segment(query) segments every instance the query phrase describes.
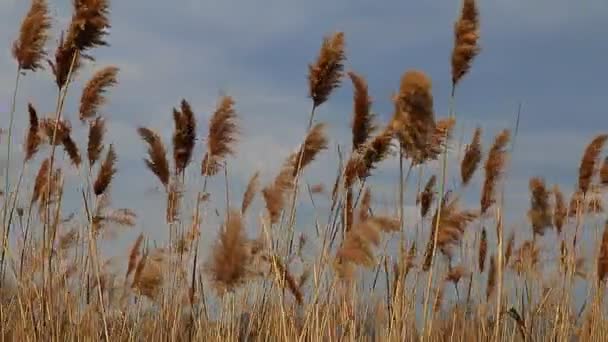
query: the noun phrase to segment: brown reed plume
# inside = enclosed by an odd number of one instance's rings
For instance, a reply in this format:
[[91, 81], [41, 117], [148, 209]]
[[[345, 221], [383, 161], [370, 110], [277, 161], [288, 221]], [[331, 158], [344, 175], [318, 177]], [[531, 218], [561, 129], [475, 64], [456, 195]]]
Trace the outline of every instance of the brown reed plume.
[[484, 271], [487, 252], [488, 250], [487, 232], [485, 228], [486, 227], [484, 227], [481, 234], [481, 238], [479, 248], [478, 259], [480, 273]]
[[156, 300], [159, 297], [165, 277], [166, 267], [167, 263], [166, 256], [162, 250], [158, 250], [151, 254], [146, 253], [140, 260], [135, 270], [134, 279], [131, 287], [141, 294], [152, 300]]
[[510, 140], [510, 130], [505, 129], [496, 136], [495, 141], [490, 150], [484, 167], [485, 171], [485, 178], [483, 186], [480, 204], [481, 208], [481, 215], [485, 214], [490, 207], [496, 202], [495, 198], [496, 186], [504, 170], [507, 155], [506, 146]]
[[508, 265], [513, 252], [514, 245], [515, 241], [515, 233], [513, 232], [512, 231], [507, 242], [505, 250], [504, 259], [504, 265]]
[[482, 132], [481, 127], [476, 127], [471, 143], [466, 147], [465, 151], [464, 156], [461, 163], [461, 180], [463, 185], [468, 185], [478, 167], [482, 157], [481, 142], [481, 134]]
[[535, 271], [539, 263], [540, 259], [540, 251], [535, 241], [528, 240], [523, 242], [521, 246], [515, 251], [514, 255], [514, 259], [511, 266], [518, 274], [527, 273]]
[[128, 264], [125, 279], [126, 280], [129, 276], [135, 269], [137, 265], [141, 247], [144, 237], [143, 233], [140, 233], [134, 244], [132, 246], [130, 250], [129, 255]]
[[202, 175], [212, 176], [217, 174], [221, 165], [221, 161], [229, 155], [235, 154], [232, 144], [236, 142], [239, 131], [237, 124], [237, 115], [234, 109], [234, 101], [232, 97], [228, 96], [223, 96], [220, 101], [213, 115], [210, 120], [207, 141], [207, 151], [203, 159], [202, 166]]
[[364, 78], [360, 75], [352, 71], [351, 70], [348, 74], [353, 84], [354, 89], [353, 102], [352, 140], [352, 150], [355, 151], [367, 141], [375, 129], [375, 125], [373, 121], [375, 116], [371, 111], [371, 106], [372, 100], [368, 92], [368, 85]]
[[277, 255], [272, 255], [269, 261], [276, 271], [278, 275], [279, 285], [280, 287], [287, 288], [294, 297], [296, 299], [297, 303], [301, 305], [303, 302], [303, 293], [302, 293], [298, 282], [289, 271], [288, 269]]
[[338, 273], [339, 277], [345, 280], [350, 280], [354, 274], [356, 264], [357, 265], [368, 267], [375, 265], [375, 258], [373, 248], [378, 246], [381, 241], [381, 233], [397, 232], [400, 228], [399, 220], [395, 218], [383, 216], [373, 216], [364, 221], [360, 221], [355, 224], [352, 229], [348, 231], [342, 244], [337, 252], [334, 265]]
[[536, 235], [543, 236], [547, 228], [551, 227], [552, 223], [552, 212], [549, 200], [550, 193], [546, 188], [544, 180], [539, 177], [530, 178], [529, 187], [531, 194], [531, 205], [528, 211], [528, 217], [531, 222], [534, 234]]
[[277, 223], [284, 208], [286, 199], [285, 196], [289, 190], [293, 187], [294, 179], [294, 172], [295, 166], [288, 162], [283, 165], [280, 172], [275, 178], [272, 184], [265, 187], [262, 191], [271, 224]]
[[579, 173], [579, 182], [578, 187], [584, 196], [589, 191], [593, 178], [597, 171], [597, 165], [599, 160], [599, 156], [605, 143], [608, 138], [608, 134], [603, 134], [595, 137], [587, 146], [585, 150], [580, 164]]
[[432, 228], [425, 253], [425, 257], [422, 270], [426, 271], [430, 269], [434, 253], [434, 248], [435, 234], [437, 234], [437, 246], [444, 255], [450, 260], [452, 259], [452, 247], [460, 244], [466, 228], [473, 220], [477, 218], [478, 214], [469, 210], [460, 210], [458, 196], [451, 200], [449, 193], [444, 196], [442, 205], [436, 209], [432, 222]]
[[387, 127], [382, 132], [366, 142], [357, 152], [352, 154], [346, 164], [344, 172], [344, 180], [346, 188], [348, 188], [352, 186], [356, 180], [363, 180], [369, 176], [378, 163], [382, 161], [388, 157], [390, 150], [393, 132], [391, 128]]
[[435, 130], [435, 125], [432, 90], [432, 83], [429, 77], [425, 73], [416, 70], [412, 70], [404, 73], [401, 79], [400, 89], [398, 94], [394, 96], [395, 112], [391, 125], [396, 134], [399, 139], [402, 149], [407, 157], [414, 158], [418, 163], [427, 152], [431, 143], [431, 138]]
[[100, 196], [106, 191], [112, 180], [117, 170], [116, 170], [115, 166], [117, 158], [116, 154], [114, 150], [113, 145], [110, 145], [105, 159], [101, 165], [99, 172], [94, 184], [94, 192], [96, 196]]
[[171, 223], [177, 221], [179, 218], [181, 203], [183, 192], [182, 186], [179, 180], [175, 177], [170, 182], [167, 195], [166, 214], [166, 222]]
[[[51, 145], [57, 145], [61, 144], [68, 155], [73, 165], [79, 167], [81, 160], [80, 154], [77, 146], [71, 136], [71, 126], [68, 120], [57, 120], [49, 118], [46, 118], [40, 121], [40, 128], [45, 134]], [[55, 127], [57, 127], [56, 136], [54, 135], [55, 131]], [[54, 136], [56, 139], [53, 141]]]
[[53, 172], [50, 172], [50, 162], [48, 158], [41, 163], [35, 179], [34, 186], [30, 203], [30, 208], [38, 201], [41, 214], [46, 215], [45, 210], [43, 210], [47, 204], [53, 202], [61, 191], [62, 183], [62, 174], [61, 169], [57, 169]]
[[494, 292], [496, 288], [497, 282], [497, 269], [496, 260], [494, 255], [493, 254], [490, 258], [490, 263], [488, 273], [488, 277], [486, 291], [486, 299], [489, 301], [490, 298]]
[[427, 182], [422, 192], [420, 192], [417, 198], [417, 203], [420, 207], [421, 218], [425, 218], [427, 215], [434, 199], [435, 193], [434, 189], [436, 184], [436, 179], [437, 179], [436, 175], [432, 175]]
[[459, 266], [451, 267], [449, 270], [445, 278], [445, 281], [450, 282], [451, 282], [456, 286], [457, 286], [460, 280], [464, 277], [469, 275], [469, 273], [465, 267], [461, 265], [457, 265]]
[[49, 160], [45, 159], [41, 164], [38, 171], [36, 178], [35, 177], [34, 187], [31, 199], [30, 205], [34, 204], [40, 199], [43, 194], [48, 183], [48, 179], [50, 164]]
[[66, 34], [61, 35], [58, 46], [55, 53], [55, 62], [49, 61], [51, 67], [57, 84], [60, 89], [67, 83], [69, 74], [75, 75], [81, 65], [80, 56], [90, 60], [95, 60], [87, 51], [93, 48], [108, 45], [105, 39], [110, 27], [108, 15], [109, 15], [109, 0], [75, 0], [73, 3], [74, 10], [69, 27]]
[[345, 55], [345, 38], [343, 32], [338, 32], [324, 38], [317, 60], [312, 64], [309, 65], [309, 72], [308, 76], [309, 86], [309, 95], [313, 102], [313, 106], [317, 107], [324, 103], [329, 97], [332, 91], [340, 86], [341, 80], [343, 74]]
[[604, 232], [603, 232], [599, 255], [598, 256], [597, 272], [598, 278], [599, 283], [605, 282], [608, 277], [608, 221], [606, 221]]
[[33, 72], [41, 68], [41, 61], [45, 58], [47, 54], [44, 47], [48, 39], [48, 32], [51, 27], [51, 18], [49, 14], [48, 5], [46, 0], [32, 0], [30, 8], [23, 20], [21, 24], [19, 38], [13, 42], [12, 51], [13, 56], [17, 61], [20, 70], [29, 70]]
[[145, 127], [139, 127], [138, 132], [141, 137], [148, 145], [148, 159], [144, 159], [147, 166], [158, 178], [166, 189], [168, 187], [170, 174], [168, 161], [166, 155], [166, 150], [159, 135], [155, 132]]
[[246, 262], [248, 255], [246, 244], [247, 239], [245, 235], [244, 225], [241, 214], [237, 211], [231, 210], [228, 214], [227, 219], [221, 228], [218, 239], [213, 248], [211, 258], [206, 267], [218, 292], [230, 291], [245, 282], [248, 273]]
[[605, 157], [603, 161], [602, 165], [600, 168], [599, 176], [600, 178], [600, 184], [603, 186], [608, 186], [608, 157]]
[[299, 152], [290, 156], [290, 163], [294, 166], [293, 175], [294, 177], [303, 170], [306, 166], [310, 164], [321, 151], [327, 149], [328, 141], [327, 137], [324, 131], [325, 127], [324, 123], [318, 123], [309, 130], [304, 142], [300, 147]]
[[453, 129], [455, 125], [455, 118], [450, 117], [438, 120], [435, 126], [434, 132], [432, 133], [430, 141], [426, 149], [419, 151], [419, 155], [411, 156], [413, 164], [419, 165], [428, 161], [437, 160], [439, 156], [444, 150], [448, 143], [449, 139], [451, 139]]
[[104, 96], [108, 88], [118, 84], [117, 75], [119, 71], [119, 68], [114, 66], [108, 66], [97, 71], [87, 83], [84, 88], [81, 96], [79, 112], [79, 117], [81, 121], [93, 118], [97, 116], [100, 107], [105, 104], [107, 100], [105, 96]]
[[253, 176], [250, 179], [244, 193], [241, 207], [241, 211], [242, 215], [244, 215], [252, 203], [258, 190], [259, 186], [259, 172], [255, 172]]
[[173, 109], [173, 115], [175, 127], [173, 138], [173, 155], [175, 167], [175, 173], [178, 174], [184, 171], [191, 161], [196, 139], [196, 119], [190, 104], [184, 99], [181, 100], [181, 110]]
[[39, 122], [36, 110], [31, 103], [28, 103], [29, 122], [29, 126], [26, 138], [25, 151], [25, 157], [24, 161], [26, 162], [32, 159], [37, 152], [42, 142]]
[[554, 196], [555, 200], [555, 205], [553, 215], [553, 223], [559, 235], [561, 235], [562, 230], [567, 219], [568, 213], [568, 208], [567, 208], [563, 193], [561, 191], [558, 185], [555, 185], [553, 189]]
[[480, 50], [478, 45], [479, 33], [479, 14], [475, 0], [464, 0], [459, 18], [454, 27], [454, 47], [452, 53], [452, 85], [453, 91], [458, 83], [462, 78], [470, 69], [472, 61], [476, 57]]
[[77, 146], [73, 139], [72, 140], [71, 135], [66, 135], [62, 141], [62, 144], [69, 157], [71, 161], [74, 166], [79, 167], [81, 163], [82, 160]]
[[601, 214], [604, 210], [602, 193], [598, 187], [593, 184], [585, 196], [580, 190], [575, 191], [571, 196], [568, 209], [568, 217], [575, 217], [580, 214]]
[[89, 163], [89, 167], [92, 168], [99, 159], [104, 147], [103, 140], [106, 130], [105, 124], [105, 120], [101, 117], [97, 117], [89, 123], [88, 143], [87, 150], [88, 159]]

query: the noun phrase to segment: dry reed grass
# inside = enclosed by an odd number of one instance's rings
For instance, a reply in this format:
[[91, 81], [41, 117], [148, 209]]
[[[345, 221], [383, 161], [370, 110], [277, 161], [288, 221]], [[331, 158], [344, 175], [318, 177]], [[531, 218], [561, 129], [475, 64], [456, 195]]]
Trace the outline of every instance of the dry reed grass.
[[[602, 153], [608, 134], [597, 135], [585, 149], [579, 168], [578, 183], [567, 203], [559, 186], [547, 187], [548, 174], [530, 179], [530, 207], [522, 227], [514, 226], [503, 245], [505, 212], [500, 181], [506, 170], [510, 130], [499, 131], [486, 157], [479, 212], [459, 208], [482, 160], [481, 129], [478, 125], [457, 166], [447, 165], [450, 139], [456, 123], [452, 107], [448, 118], [436, 119], [431, 78], [415, 69], [402, 74], [399, 91], [393, 96], [394, 114], [384, 127], [377, 124], [366, 79], [353, 71], [347, 73], [353, 85], [352, 150], [340, 163], [328, 211], [323, 211], [324, 184], [308, 186], [313, 213], [300, 214], [310, 221], [296, 224], [291, 217], [288, 228], [299, 231], [310, 225], [314, 230], [301, 232], [295, 248], [284, 251], [279, 244], [287, 236], [282, 214], [298, 205], [298, 179], [333, 139], [325, 123], [314, 123], [315, 108], [327, 102], [344, 77], [345, 39], [341, 32], [325, 37], [317, 59], [308, 68], [308, 89], [313, 106], [304, 142], [284, 160], [274, 179], [261, 190], [265, 206], [256, 226], [252, 204], [260, 187], [261, 173], [255, 171], [244, 190], [240, 210], [232, 208], [228, 157], [234, 155], [241, 133], [233, 97], [222, 96], [210, 120], [202, 159], [193, 156], [198, 138], [196, 114], [185, 99], [173, 111], [172, 166], [160, 134], [144, 126], [137, 130], [148, 150], [145, 164], [165, 188], [169, 242], [156, 241], [146, 225], [122, 256], [111, 258], [98, 245], [137, 225], [138, 216], [131, 208], [112, 208], [111, 185], [117, 174], [117, 153], [123, 149], [120, 145], [103, 146], [107, 123], [100, 114], [108, 88], [117, 84], [117, 67], [102, 68], [84, 85], [76, 117], [88, 123], [88, 141], [80, 147], [77, 131], [61, 113], [70, 80], [77, 77], [94, 48], [107, 45], [110, 9], [108, 0], [74, 0], [72, 17], [66, 32], [60, 38], [50, 67], [61, 94], [55, 116], [39, 118], [37, 110], [28, 102], [29, 125], [25, 136], [21, 177], [26, 166], [36, 168], [29, 198], [19, 186], [0, 197], [4, 210], [0, 280], [0, 336], [7, 340], [153, 340], [395, 340], [568, 340], [599, 341], [608, 337], [604, 300], [608, 269], [608, 221], [602, 234], [597, 222], [605, 222], [603, 202], [608, 181], [608, 159]], [[415, 201], [420, 211], [420, 218], [397, 218], [391, 214], [379, 214], [372, 196], [371, 173], [393, 155], [393, 141], [399, 142], [400, 173], [405, 158], [418, 175]], [[41, 70], [51, 21], [46, 0], [33, 0], [11, 51], [20, 71]], [[475, 0], [465, 0], [454, 30], [454, 47], [451, 58], [452, 95], [479, 52], [479, 14]], [[82, 198], [76, 210], [63, 195], [71, 193], [73, 172], [68, 165], [81, 166], [80, 149], [86, 149], [89, 167], [76, 187]], [[62, 146], [69, 159], [54, 163], [54, 153], [37, 164], [35, 156], [42, 145]], [[439, 275], [423, 295], [425, 308], [420, 306], [420, 277], [432, 267]], [[205, 261], [198, 243], [214, 240], [209, 229], [215, 219], [224, 221]], [[226, 197], [213, 195], [207, 186], [223, 167]], [[200, 163], [204, 182], [201, 190], [185, 173], [191, 163]], [[586, 283], [589, 292], [582, 307], [575, 301], [574, 280]], [[433, 312], [420, 331], [417, 317], [421, 310]], [[459, 168], [452, 185], [444, 179], [453, 167]], [[402, 176], [401, 195], [415, 181]], [[192, 193], [196, 202], [192, 216], [186, 215]], [[443, 170], [441, 183], [434, 172], [436, 160]], [[469, 229], [480, 215], [479, 230]], [[393, 245], [395, 232], [400, 232], [399, 246]], [[259, 231], [256, 240], [246, 236], [255, 229]], [[496, 223], [496, 235], [484, 227]], [[423, 255], [416, 246], [427, 242]], [[545, 233], [554, 225], [558, 235]], [[294, 207], [285, 206], [291, 194]], [[595, 233], [596, 239], [580, 238]], [[37, 205], [39, 215], [31, 215]], [[468, 285], [466, 296], [460, 291]]]

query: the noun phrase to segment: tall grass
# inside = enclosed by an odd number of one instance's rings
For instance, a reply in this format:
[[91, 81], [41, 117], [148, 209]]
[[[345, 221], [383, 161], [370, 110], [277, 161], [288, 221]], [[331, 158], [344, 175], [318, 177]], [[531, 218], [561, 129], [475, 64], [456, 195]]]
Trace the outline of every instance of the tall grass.
[[[548, 174], [530, 179], [530, 205], [524, 225], [514, 228], [505, 219], [504, 180], [515, 136], [507, 129], [496, 132], [493, 144], [484, 150], [481, 125], [475, 128], [460, 160], [449, 157], [455, 146], [451, 136], [456, 122], [456, 88], [466, 86], [462, 79], [472, 71], [474, 58], [479, 54], [479, 14], [475, 0], [465, 0], [454, 27], [449, 117], [436, 118], [431, 78], [422, 70], [405, 70], [393, 99], [394, 112], [389, 122], [381, 122], [372, 109], [372, 95], [362, 74], [345, 70], [347, 36], [340, 31], [324, 38], [317, 59], [308, 66], [308, 88], [312, 106], [302, 143], [285, 160], [269, 184], [261, 184], [260, 173], [254, 170], [246, 188], [236, 189], [230, 184], [228, 156], [238, 156], [239, 144], [248, 144], [233, 96], [221, 96], [204, 137], [197, 136], [197, 112], [185, 98], [172, 111], [174, 130], [169, 147], [155, 127], [139, 127], [136, 132], [148, 150], [144, 160], [150, 179], [161, 184], [166, 196], [167, 241], [160, 244], [149, 240], [150, 232], [142, 231], [119, 260], [98, 246], [103, 236], [135, 226], [138, 215], [128, 208], [112, 208], [112, 182], [119, 176], [120, 145], [104, 142], [107, 124], [102, 112], [110, 89], [119, 83], [117, 66], [100, 67], [81, 92], [79, 111], [73, 118], [62, 113], [72, 82], [93, 58], [92, 49], [107, 44], [110, 6], [106, 0], [75, 0], [70, 25], [59, 41], [50, 68], [58, 90], [56, 111], [42, 118], [33, 104], [28, 102], [29, 126], [24, 139], [23, 163], [15, 180], [8, 171], [4, 182], [0, 282], [0, 335], [3, 340], [287, 340], [291, 341], [362, 340], [521, 340], [598, 341], [608, 339], [604, 293], [608, 279], [608, 223], [602, 206], [608, 182], [608, 158], [601, 159], [608, 135], [594, 136], [580, 159], [578, 183], [568, 203], [560, 187], [547, 184]], [[346, 73], [353, 85], [352, 145], [345, 156], [339, 151], [340, 164], [331, 194], [323, 184], [307, 185], [303, 194], [303, 174], [333, 140], [314, 113], [341, 84]], [[25, 71], [40, 72], [50, 23], [46, 0], [33, 0], [13, 47], [19, 77]], [[375, 189], [366, 182], [387, 160], [399, 157], [398, 201], [382, 208], [374, 200]], [[462, 207], [464, 192], [476, 181], [482, 183], [478, 209]], [[65, 216], [64, 192], [78, 192], [82, 214]], [[12, 130], [19, 89], [17, 79], [9, 125], [7, 164], [17, 139]], [[212, 205], [223, 208], [218, 236], [200, 233], [213, 222]], [[310, 222], [297, 222], [297, 210], [310, 200], [315, 211]], [[406, 191], [413, 193], [419, 217], [405, 216]], [[316, 198], [327, 196], [326, 221], [321, 221]], [[580, 283], [587, 289], [582, 307], [575, 299]], [[88, 129], [85, 145], [73, 138], [78, 129]], [[71, 170], [78, 170], [79, 180], [74, 186], [65, 181]], [[201, 168], [194, 180], [185, 176], [194, 164]], [[231, 203], [229, 193], [243, 192], [242, 202]], [[581, 239], [584, 230], [595, 230], [596, 240]], [[458, 169], [456, 184], [446, 182], [452, 169]], [[199, 249], [202, 239], [212, 242], [210, 252]], [[209, 184], [223, 184], [224, 191], [211, 192]], [[204, 144], [204, 155], [194, 155], [196, 144]], [[260, 213], [254, 212], [256, 200], [263, 202]], [[89, 124], [72, 127], [73, 120]], [[36, 171], [28, 178], [26, 166]], [[313, 224], [314, 233], [303, 229]]]

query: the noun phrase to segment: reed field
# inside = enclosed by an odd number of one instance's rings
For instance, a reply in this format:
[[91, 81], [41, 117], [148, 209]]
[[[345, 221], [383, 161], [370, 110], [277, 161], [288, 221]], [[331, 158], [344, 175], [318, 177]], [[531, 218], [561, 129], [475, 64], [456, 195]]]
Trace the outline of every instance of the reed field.
[[[3, 175], [1, 180], [0, 295], [0, 335], [3, 341], [579, 341], [608, 341], [605, 292], [608, 279], [608, 224], [603, 202], [608, 191], [608, 133], [590, 137], [572, 169], [579, 172], [573, 188], [562, 189], [541, 173], [529, 180], [528, 208], [515, 227], [506, 214], [505, 187], [518, 136], [519, 113], [511, 127], [490, 132], [478, 124], [457, 140], [456, 123], [468, 120], [455, 106], [460, 89], [466, 87], [477, 56], [482, 53], [480, 17], [477, 0], [464, 0], [454, 18], [451, 57], [451, 97], [434, 98], [432, 79], [419, 69], [395, 70], [401, 82], [392, 95], [393, 112], [386, 121], [374, 112], [364, 70], [346, 68], [348, 32], [332, 32], [321, 38], [319, 51], [310, 51], [306, 88], [310, 112], [301, 114], [305, 134], [266, 182], [257, 169], [246, 170], [252, 176], [245, 187], [231, 181], [228, 170], [250, 134], [241, 123], [237, 96], [219, 95], [210, 119], [204, 121], [190, 99], [175, 98], [175, 107], [166, 110], [173, 123], [171, 139], [165, 139], [159, 127], [139, 127], [131, 133], [139, 139], [147, 172], [139, 176], [160, 187], [164, 205], [162, 242], [144, 227], [123, 252], [107, 246], [137, 225], [143, 213], [113, 206], [113, 181], [121, 177], [120, 158], [124, 146], [107, 140], [108, 120], [103, 110], [120, 78], [121, 69], [96, 57], [96, 48], [111, 45], [110, 0], [73, 0], [68, 27], [56, 27], [47, 0], [32, 0], [13, 42], [0, 42], [13, 53], [15, 74], [1, 76], [16, 81], [9, 113], [0, 120]], [[350, 144], [335, 150], [323, 116], [317, 114], [338, 87], [352, 89], [352, 111], [341, 123], [353, 132]], [[49, 92], [56, 95], [56, 106], [50, 110], [36, 107], [36, 94], [25, 94], [22, 83], [34, 82], [33, 73], [50, 74]], [[398, 164], [399, 178], [392, 181], [396, 199], [380, 205], [372, 181], [389, 161]], [[338, 161], [329, 183], [316, 182], [305, 174], [324, 155]], [[474, 181], [481, 185], [474, 201], [462, 199]], [[14, 128], [16, 117], [30, 118], [26, 132]], [[449, 113], [440, 115], [434, 109], [437, 101], [449, 102]], [[81, 79], [82, 72], [96, 61], [92, 78]], [[70, 97], [80, 105], [76, 112], [64, 110]], [[61, 32], [56, 45], [50, 38], [52, 32]], [[67, 201], [66, 193], [78, 195]]]

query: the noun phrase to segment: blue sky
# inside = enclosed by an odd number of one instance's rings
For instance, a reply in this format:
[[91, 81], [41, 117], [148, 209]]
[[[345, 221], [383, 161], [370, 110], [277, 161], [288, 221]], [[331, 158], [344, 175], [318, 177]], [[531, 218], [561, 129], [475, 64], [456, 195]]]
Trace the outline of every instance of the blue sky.
[[[236, 158], [230, 160], [230, 178], [237, 192], [255, 170], [260, 170], [265, 181], [273, 177], [281, 162], [302, 140], [310, 106], [306, 80], [307, 66], [316, 56], [323, 36], [334, 31], [345, 31], [347, 43], [347, 70], [354, 70], [366, 76], [380, 120], [386, 123], [391, 113], [390, 94], [397, 89], [401, 74], [410, 68], [420, 69], [432, 76], [437, 116], [446, 115], [450, 83], [449, 57], [453, 38], [452, 29], [460, 1], [364, 1], [360, 0], [312, 1], [179, 1], [131, 0], [112, 2], [110, 47], [94, 50], [98, 62], [88, 65], [72, 88], [65, 112], [82, 136], [85, 131], [76, 120], [76, 110], [82, 84], [97, 68], [112, 64], [121, 67], [120, 84], [110, 92], [108, 105], [101, 110], [110, 123], [108, 141], [116, 144], [119, 155], [119, 173], [112, 190], [116, 206], [134, 206], [145, 219], [146, 230], [161, 229], [163, 197], [150, 189], [158, 185], [141, 162], [145, 147], [134, 131], [140, 124], [160, 131], [168, 144], [173, 124], [170, 110], [184, 97], [192, 104], [199, 118], [199, 136], [206, 134], [206, 123], [221, 93], [235, 97], [243, 131]], [[564, 0], [480, 0], [482, 51], [457, 91], [458, 141], [463, 131], [468, 141], [475, 124], [483, 126], [486, 146], [500, 129], [513, 127], [518, 102], [523, 103], [523, 115], [507, 189], [507, 200], [516, 216], [522, 216], [528, 204], [528, 178], [543, 174], [549, 183], [560, 183], [568, 193], [575, 184], [580, 155], [592, 136], [608, 129], [608, 119], [605, 105], [608, 49], [608, 2], [601, 0], [572, 1]], [[350, 146], [351, 90], [348, 80], [318, 112], [317, 119], [328, 123], [332, 148], [307, 172], [306, 181], [331, 183], [336, 169], [335, 145]], [[0, 3], [0, 76], [0, 97], [3, 118], [11, 98], [15, 68], [9, 49], [30, 1], [4, 0]], [[27, 101], [32, 101], [43, 114], [53, 111], [56, 89], [48, 70], [24, 77], [19, 97], [16, 128], [19, 133], [25, 130]], [[373, 181], [380, 199], [394, 199], [395, 160], [385, 163]], [[70, 15], [68, 0], [50, 1], [55, 18], [51, 52], [60, 29], [65, 28]], [[468, 195], [476, 201], [477, 188], [473, 188]], [[199, 144], [196, 161], [200, 162], [203, 150]], [[213, 188], [222, 189], [222, 180], [217, 180]], [[196, 166], [191, 169], [193, 182], [198, 171]], [[230, 193], [236, 202], [241, 193]]]

